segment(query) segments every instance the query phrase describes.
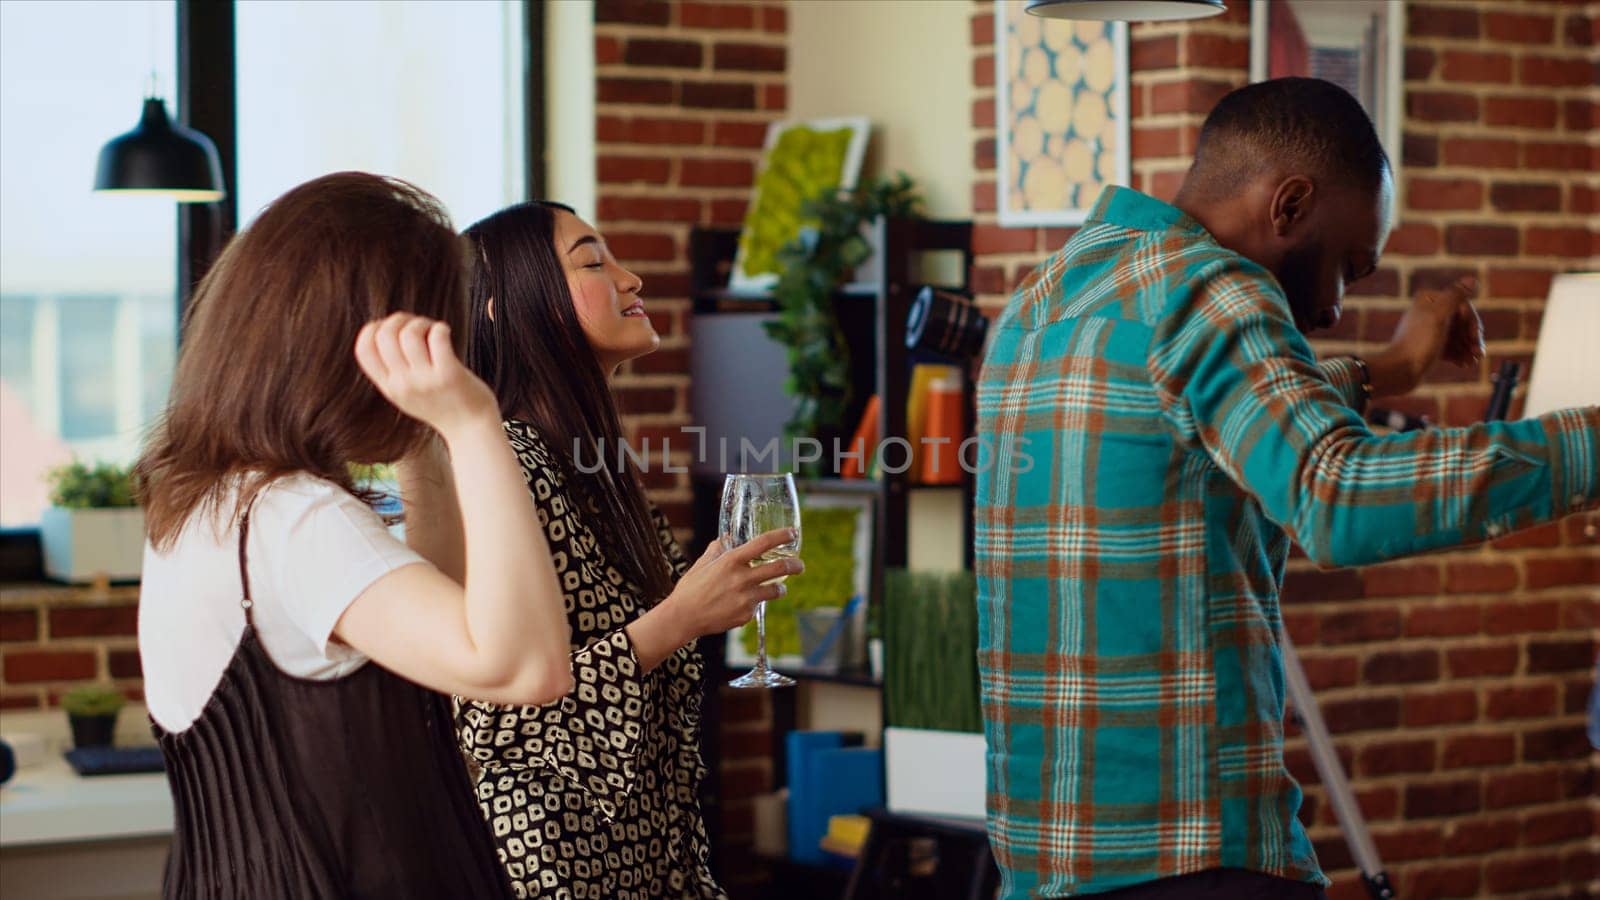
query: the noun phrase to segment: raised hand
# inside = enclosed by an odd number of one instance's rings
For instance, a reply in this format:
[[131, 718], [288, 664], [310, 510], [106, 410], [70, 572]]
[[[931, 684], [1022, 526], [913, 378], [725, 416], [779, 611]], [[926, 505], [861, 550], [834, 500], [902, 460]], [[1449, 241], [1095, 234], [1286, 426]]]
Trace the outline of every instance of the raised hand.
[[497, 403], [489, 387], [460, 362], [454, 351], [448, 324], [408, 313], [394, 313], [386, 318], [365, 324], [357, 336], [354, 351], [359, 366], [383, 396], [403, 412], [425, 423], [445, 437], [461, 425], [497, 415]]
[[1461, 367], [1477, 366], [1482, 360], [1485, 352], [1481, 321], [1471, 301], [1477, 290], [1476, 278], [1465, 277], [1444, 289], [1420, 291], [1402, 318], [1388, 348], [1372, 360], [1375, 393], [1386, 396], [1402, 394], [1412, 390], [1440, 359]]

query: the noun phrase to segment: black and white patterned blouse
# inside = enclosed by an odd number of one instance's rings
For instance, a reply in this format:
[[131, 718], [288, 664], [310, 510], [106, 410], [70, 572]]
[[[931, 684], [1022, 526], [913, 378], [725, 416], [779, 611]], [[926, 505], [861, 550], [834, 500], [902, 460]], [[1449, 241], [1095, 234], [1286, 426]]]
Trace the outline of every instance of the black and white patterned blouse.
[[[591, 525], [599, 511], [568, 488], [551, 450], [530, 423], [507, 420], [504, 429], [518, 457], [552, 553], [572, 632], [575, 688], [564, 700], [543, 706], [501, 706], [458, 698], [457, 725], [463, 748], [478, 765], [477, 796], [517, 896], [566, 900], [627, 900], [639, 898], [725, 898], [710, 872], [708, 843], [697, 794], [706, 771], [699, 752], [702, 657], [692, 645], [678, 650], [647, 674], [642, 672], [624, 628], [651, 605], [610, 562]], [[664, 517], [651, 507], [663, 551], [677, 577], [688, 567]]]

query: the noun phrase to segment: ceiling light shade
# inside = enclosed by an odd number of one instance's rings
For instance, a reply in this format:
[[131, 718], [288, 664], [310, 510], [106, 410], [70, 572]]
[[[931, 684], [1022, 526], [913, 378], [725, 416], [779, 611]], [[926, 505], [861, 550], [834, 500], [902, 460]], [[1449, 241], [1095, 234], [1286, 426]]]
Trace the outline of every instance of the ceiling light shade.
[[1528, 383], [1524, 416], [1536, 416], [1560, 409], [1600, 404], [1600, 323], [1600, 272], [1558, 274], [1553, 278], [1544, 310]]
[[98, 192], [165, 196], [180, 202], [216, 202], [225, 196], [218, 152], [212, 141], [203, 134], [173, 122], [160, 98], [146, 97], [140, 122], [134, 129], [109, 141], [100, 151], [94, 188]]
[[1201, 18], [1221, 14], [1227, 9], [1222, 0], [1028, 0], [1026, 11], [1030, 14], [1047, 18], [1122, 21], [1171, 21]]

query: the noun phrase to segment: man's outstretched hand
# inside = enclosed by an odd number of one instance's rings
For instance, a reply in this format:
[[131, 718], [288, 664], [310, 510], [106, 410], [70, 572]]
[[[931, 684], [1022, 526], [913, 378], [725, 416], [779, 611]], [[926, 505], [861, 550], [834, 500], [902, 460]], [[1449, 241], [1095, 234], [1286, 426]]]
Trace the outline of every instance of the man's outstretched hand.
[[1431, 368], [1440, 360], [1462, 367], [1476, 366], [1483, 360], [1485, 352], [1481, 321], [1471, 301], [1477, 290], [1477, 280], [1466, 276], [1445, 289], [1420, 291], [1402, 318], [1389, 345], [1384, 351], [1368, 360], [1374, 396], [1396, 396], [1412, 391]]

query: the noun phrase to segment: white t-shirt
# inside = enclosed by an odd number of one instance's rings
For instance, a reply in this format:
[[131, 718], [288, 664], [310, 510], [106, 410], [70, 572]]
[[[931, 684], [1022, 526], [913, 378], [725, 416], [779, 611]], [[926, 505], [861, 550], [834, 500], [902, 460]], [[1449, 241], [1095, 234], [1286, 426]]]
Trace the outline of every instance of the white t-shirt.
[[[304, 474], [277, 479], [259, 493], [250, 515], [247, 555], [254, 621], [258, 638], [279, 670], [305, 679], [332, 680], [346, 676], [368, 661], [363, 654], [332, 639], [332, 630], [347, 607], [372, 583], [393, 569], [425, 561], [388, 530], [374, 510], [330, 482]], [[145, 697], [152, 718], [169, 733], [184, 730], [199, 717], [241, 641], [245, 624], [238, 559], [238, 529], [233, 521], [217, 523], [211, 514], [192, 514], [169, 553], [159, 553], [147, 544], [143, 562], [138, 622]], [[222, 509], [232, 509], [231, 496]]]

